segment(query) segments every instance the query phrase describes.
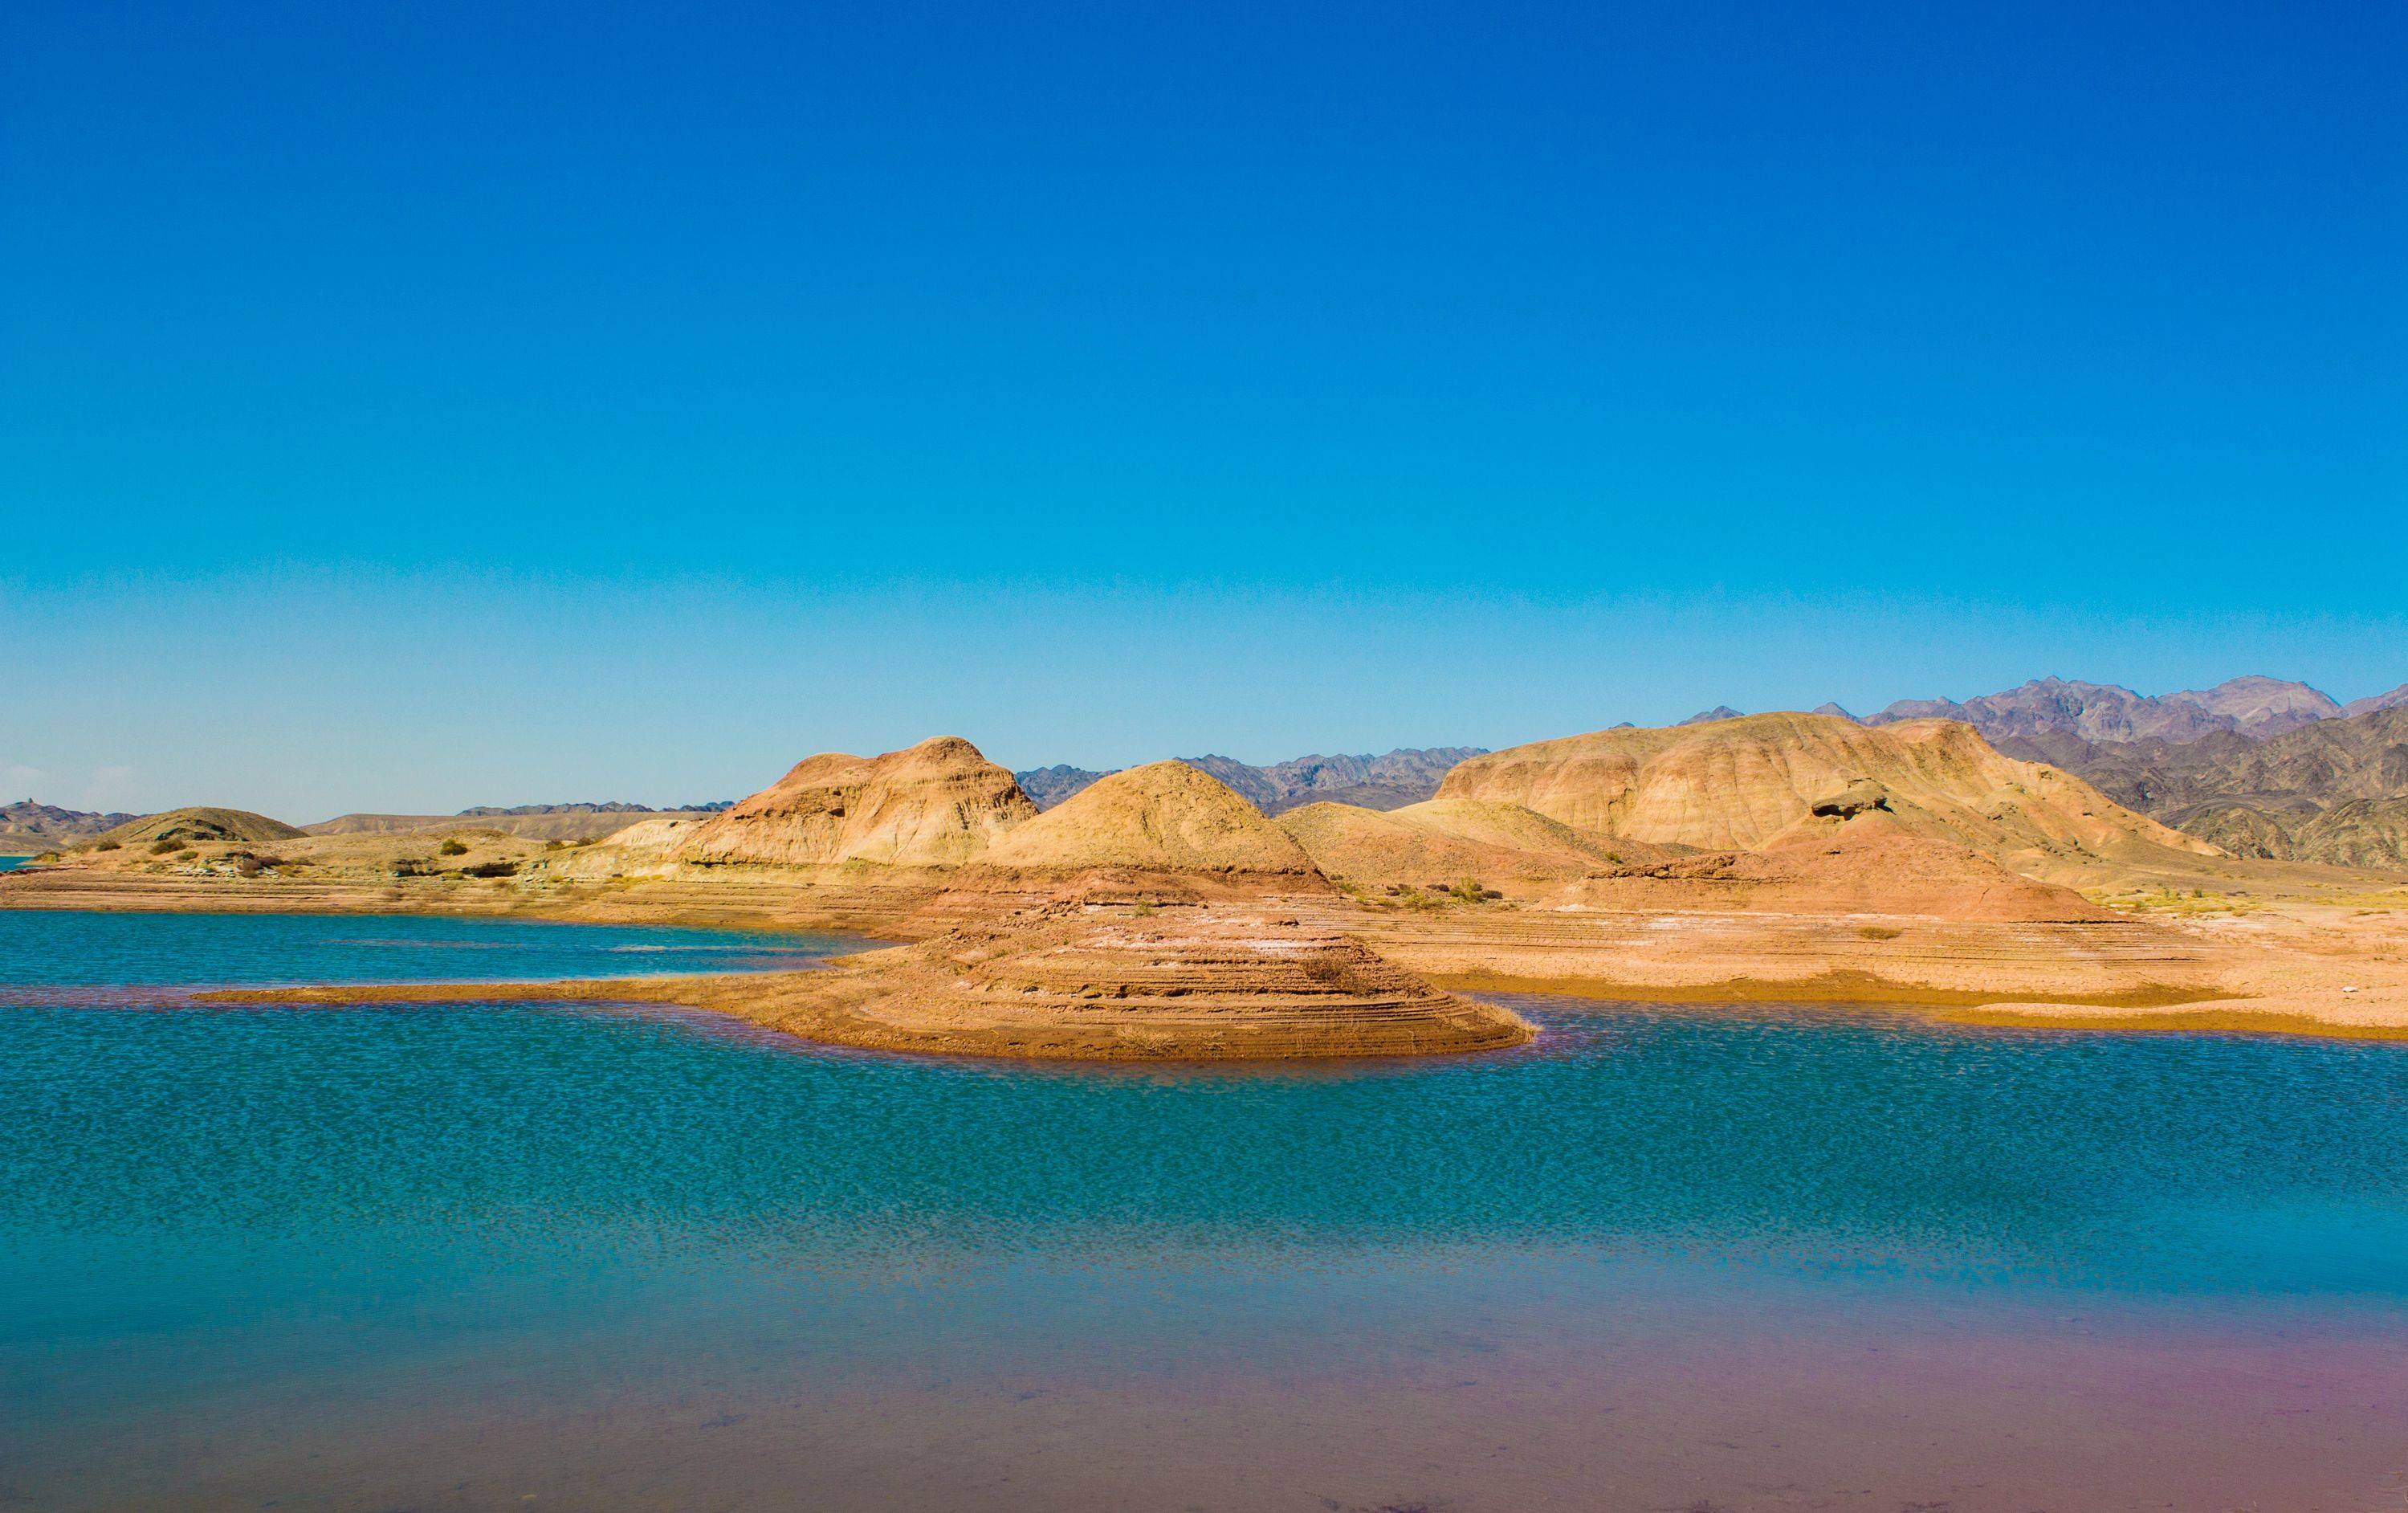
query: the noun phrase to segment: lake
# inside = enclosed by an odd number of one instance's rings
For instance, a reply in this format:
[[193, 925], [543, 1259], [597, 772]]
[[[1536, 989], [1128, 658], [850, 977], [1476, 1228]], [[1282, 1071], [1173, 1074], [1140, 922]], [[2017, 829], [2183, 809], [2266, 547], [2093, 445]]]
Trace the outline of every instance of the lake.
[[1699, 1010], [1516, 998], [1546, 1032], [1529, 1048], [1444, 1061], [1259, 1068], [1095, 1068], [953, 1061], [821, 1048], [696, 1013], [595, 1005], [224, 1008], [182, 1001], [189, 984], [555, 977], [794, 965], [847, 943], [789, 936], [463, 920], [0, 912], [0, 1506], [37, 1508], [1383, 1508], [2364, 1509], [2400, 1505], [2408, 1482], [2408, 1048], [2396, 1044], [1971, 1030], [1829, 1009]]

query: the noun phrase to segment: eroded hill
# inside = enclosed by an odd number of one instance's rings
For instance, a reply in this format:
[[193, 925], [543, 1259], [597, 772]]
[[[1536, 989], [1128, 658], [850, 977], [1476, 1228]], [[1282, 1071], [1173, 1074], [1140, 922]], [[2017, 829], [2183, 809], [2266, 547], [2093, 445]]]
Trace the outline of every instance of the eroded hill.
[[1713, 851], [1761, 849], [1817, 817], [1841, 818], [1862, 812], [1886, 812], [1908, 832], [1950, 842], [2030, 872], [2059, 859], [2114, 857], [2142, 851], [2216, 855], [2214, 846], [2117, 806], [2089, 784], [2045, 765], [2013, 760], [1961, 723], [1927, 719], [1870, 728], [1826, 714], [1775, 713], [1663, 729], [1619, 728], [1530, 744], [1466, 760], [1448, 774], [1439, 798], [1516, 804], [1594, 834]]

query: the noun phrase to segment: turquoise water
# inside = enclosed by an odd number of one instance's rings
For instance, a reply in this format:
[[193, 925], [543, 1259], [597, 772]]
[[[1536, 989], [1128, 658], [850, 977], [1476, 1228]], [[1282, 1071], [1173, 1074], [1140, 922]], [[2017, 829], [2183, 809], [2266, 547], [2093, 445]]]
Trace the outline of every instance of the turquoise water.
[[[36, 1506], [2345, 1506], [2408, 1465], [2395, 1417], [2408, 1380], [2408, 1049], [2363, 1043], [2001, 1032], [1804, 1010], [1708, 1013], [1518, 1000], [1547, 1030], [1530, 1049], [1446, 1061], [1296, 1069], [1067, 1070], [826, 1051], [705, 1016], [583, 1005], [235, 1009], [179, 1006], [141, 984], [580, 974], [667, 965], [784, 964], [826, 942], [497, 922], [0, 914], [0, 1491]], [[2007, 1443], [2045, 1431], [2049, 1458]]]
[[0, 910], [0, 987], [213, 987], [249, 985], [470, 980], [538, 980], [796, 966], [850, 944], [835, 937], [636, 927], [570, 925], [502, 919], [301, 915], [77, 913]]
[[17, 855], [0, 855], [0, 872], [15, 870], [30, 862], [31, 857]]

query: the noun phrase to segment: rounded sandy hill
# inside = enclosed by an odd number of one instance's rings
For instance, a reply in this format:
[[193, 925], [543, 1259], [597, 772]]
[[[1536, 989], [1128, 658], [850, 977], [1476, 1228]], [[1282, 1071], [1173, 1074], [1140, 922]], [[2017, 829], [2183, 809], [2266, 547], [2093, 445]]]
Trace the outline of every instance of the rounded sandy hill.
[[1035, 818], [1038, 811], [1007, 771], [986, 759], [972, 743], [956, 737], [939, 737], [872, 758], [827, 753], [804, 759], [774, 785], [711, 818], [698, 821], [644, 821], [613, 838], [623, 848], [663, 850], [669, 859], [708, 863], [742, 862], [805, 866], [863, 861], [903, 867], [951, 867], [977, 857], [1012, 829]]
[[980, 858], [982, 872], [1055, 874], [1099, 872], [1256, 878], [1326, 890], [1326, 883], [1303, 847], [1230, 787], [1184, 762], [1164, 761], [1112, 773], [1002, 838]]
[[1911, 720], [1870, 728], [1828, 714], [1770, 713], [1664, 729], [1620, 728], [1538, 742], [1468, 759], [1448, 772], [1437, 797], [1520, 804], [1581, 830], [1657, 843], [1719, 850], [1760, 848], [1813, 820], [1865, 812], [1887, 813], [1914, 833], [2028, 863], [2061, 856], [2178, 852], [2216, 857], [2215, 847], [2119, 807], [2084, 781], [2044, 765], [2015, 761], [1996, 751], [1971, 726], [1945, 720]]
[[1584, 832], [1518, 804], [1470, 799], [1437, 799], [1386, 812], [1328, 802], [1307, 805], [1282, 814], [1276, 823], [1331, 877], [1356, 884], [1451, 886], [1462, 881], [1525, 883], [1564, 880], [1628, 865], [1655, 863], [1672, 854], [1663, 847]]
[[175, 810], [142, 817], [94, 838], [94, 844], [109, 843], [127, 847], [167, 841], [260, 843], [303, 839], [305, 832], [298, 828], [255, 813], [225, 808], [200, 806]]

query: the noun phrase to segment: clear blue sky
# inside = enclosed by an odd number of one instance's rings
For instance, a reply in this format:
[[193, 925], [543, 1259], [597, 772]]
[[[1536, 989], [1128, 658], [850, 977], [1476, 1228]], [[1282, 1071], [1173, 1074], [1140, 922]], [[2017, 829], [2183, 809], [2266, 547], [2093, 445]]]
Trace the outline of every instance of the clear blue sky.
[[2344, 699], [2408, 681], [2408, 16], [2402, 6], [1436, 6], [111, 5], [21, 7], [0, 56], [1, 787], [81, 807], [233, 801], [290, 816], [601, 797], [662, 802], [745, 792], [810, 749], [875, 750], [953, 730], [1011, 765], [1508, 742], [1693, 712], [1977, 693], [2052, 671], [2163, 691], [2251, 670], [2307, 678]]

